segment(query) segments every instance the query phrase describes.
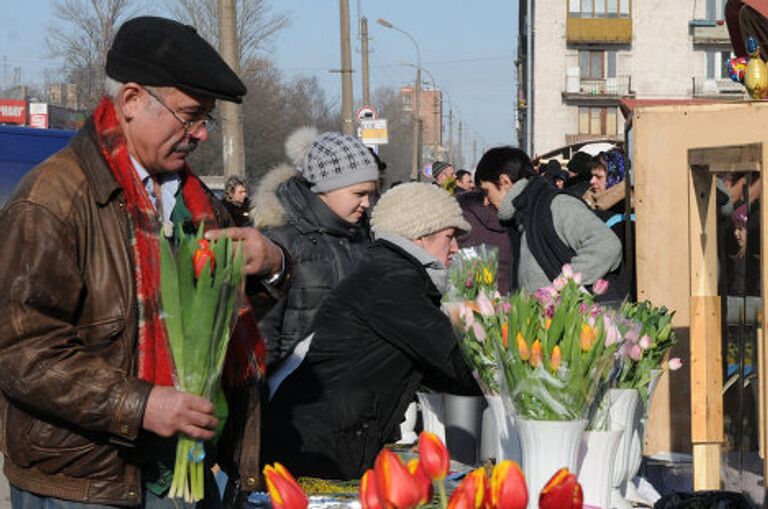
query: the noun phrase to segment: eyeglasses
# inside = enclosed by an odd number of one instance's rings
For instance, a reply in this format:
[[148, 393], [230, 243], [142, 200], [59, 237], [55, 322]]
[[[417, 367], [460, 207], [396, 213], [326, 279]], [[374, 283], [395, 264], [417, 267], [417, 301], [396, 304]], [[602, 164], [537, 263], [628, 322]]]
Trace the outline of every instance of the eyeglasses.
[[154, 99], [169, 112], [173, 115], [176, 120], [182, 125], [187, 135], [193, 135], [197, 134], [202, 126], [205, 126], [206, 130], [209, 132], [215, 128], [217, 121], [211, 114], [206, 114], [203, 118], [192, 120], [186, 120], [179, 115], [178, 113], [168, 106], [160, 96], [147, 87], [143, 87], [152, 98]]

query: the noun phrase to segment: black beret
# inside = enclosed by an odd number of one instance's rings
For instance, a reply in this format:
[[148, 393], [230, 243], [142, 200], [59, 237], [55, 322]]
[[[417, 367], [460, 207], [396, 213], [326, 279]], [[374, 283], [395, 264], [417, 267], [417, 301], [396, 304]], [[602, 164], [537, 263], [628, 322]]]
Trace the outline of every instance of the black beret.
[[106, 75], [120, 82], [135, 82], [143, 85], [175, 87], [192, 94], [212, 97], [233, 102], [240, 103], [247, 91], [246, 87], [213, 47], [198, 34], [194, 27], [164, 18], [147, 16], [134, 18], [125, 22], [118, 31], [107, 56]]

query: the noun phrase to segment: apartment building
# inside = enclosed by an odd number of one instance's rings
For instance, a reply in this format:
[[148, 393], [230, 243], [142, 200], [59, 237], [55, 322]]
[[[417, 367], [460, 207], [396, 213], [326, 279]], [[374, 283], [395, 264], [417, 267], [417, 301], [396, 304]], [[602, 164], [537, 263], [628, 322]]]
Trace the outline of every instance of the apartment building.
[[723, 11], [725, 0], [520, 0], [519, 59], [519, 106], [518, 110], [519, 144], [534, 154], [540, 154], [568, 144], [597, 139], [622, 140], [624, 120], [618, 105], [622, 98], [653, 99], [685, 99], [696, 98], [741, 99], [745, 94], [743, 88], [729, 79], [725, 65], [732, 53]]

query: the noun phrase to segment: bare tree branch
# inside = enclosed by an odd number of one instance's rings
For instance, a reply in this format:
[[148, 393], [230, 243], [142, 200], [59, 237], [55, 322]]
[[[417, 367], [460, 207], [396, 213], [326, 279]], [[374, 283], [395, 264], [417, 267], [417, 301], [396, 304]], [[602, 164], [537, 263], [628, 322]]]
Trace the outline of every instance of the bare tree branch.
[[[289, 24], [289, 17], [283, 13], [273, 13], [265, 0], [236, 0], [237, 14], [237, 25], [241, 67], [245, 68], [245, 63], [248, 59], [257, 58], [259, 53], [270, 49], [269, 45], [274, 35]], [[210, 42], [214, 47], [218, 48], [219, 41], [218, 14], [218, 0], [166, 0], [166, 6], [175, 19], [195, 27], [203, 38]]]

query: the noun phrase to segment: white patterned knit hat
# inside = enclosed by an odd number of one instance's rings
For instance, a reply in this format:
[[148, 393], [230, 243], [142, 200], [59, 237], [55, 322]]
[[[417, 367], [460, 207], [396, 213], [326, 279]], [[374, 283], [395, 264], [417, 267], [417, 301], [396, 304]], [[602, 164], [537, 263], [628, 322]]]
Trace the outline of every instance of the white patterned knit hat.
[[[354, 137], [336, 132], [327, 132], [317, 136], [313, 129], [308, 129], [296, 134], [304, 136], [306, 141], [298, 143], [304, 145], [303, 150], [299, 149], [299, 154], [291, 154], [292, 150], [288, 150], [290, 156], [294, 161], [298, 170], [306, 180], [312, 184], [311, 190], [316, 193], [328, 192], [360, 183], [379, 180], [378, 166], [368, 147]], [[311, 144], [307, 143], [307, 136], [311, 136], [314, 134]], [[289, 140], [295, 144], [297, 140]]]
[[375, 234], [384, 233], [392, 233], [411, 240], [435, 233], [441, 230], [452, 227], [464, 232], [469, 232], [471, 227], [464, 217], [461, 209], [456, 199], [445, 190], [432, 184], [422, 183], [405, 183], [392, 188], [382, 195], [372, 212], [371, 221], [371, 229]]

